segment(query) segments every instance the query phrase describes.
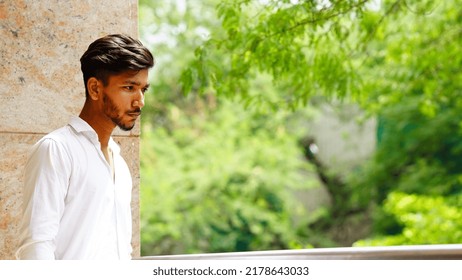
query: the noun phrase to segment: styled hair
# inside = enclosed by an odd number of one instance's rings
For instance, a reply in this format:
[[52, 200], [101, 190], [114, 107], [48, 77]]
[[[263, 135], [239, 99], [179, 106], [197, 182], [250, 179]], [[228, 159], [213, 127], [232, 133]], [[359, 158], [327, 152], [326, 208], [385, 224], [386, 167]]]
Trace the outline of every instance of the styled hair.
[[148, 69], [154, 66], [155, 62], [154, 58], [150, 51], [138, 40], [123, 34], [112, 34], [98, 39], [89, 45], [88, 49], [82, 56], [80, 60], [81, 64], [81, 68], [85, 85], [86, 97], [89, 95], [87, 85], [88, 78], [94, 77], [102, 81], [105, 86], [108, 84], [109, 77], [126, 71], [139, 71], [144, 69]]

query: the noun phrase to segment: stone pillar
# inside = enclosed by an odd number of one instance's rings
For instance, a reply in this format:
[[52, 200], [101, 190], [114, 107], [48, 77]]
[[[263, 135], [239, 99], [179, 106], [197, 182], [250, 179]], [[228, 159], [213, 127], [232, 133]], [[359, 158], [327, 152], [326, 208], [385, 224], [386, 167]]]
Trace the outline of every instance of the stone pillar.
[[[0, 136], [0, 259], [13, 259], [17, 243], [17, 233], [21, 212], [21, 200], [23, 178], [22, 174], [29, 147], [47, 133], [66, 124], [72, 115], [78, 115], [84, 102], [85, 94], [79, 59], [90, 43], [101, 36], [113, 33], [125, 33], [136, 37], [138, 32], [137, 18], [138, 0], [0, 0]], [[133, 217], [133, 237], [134, 257], [140, 255], [139, 221], [139, 124], [129, 133], [118, 130], [114, 132], [114, 139], [121, 145], [122, 153], [131, 170], [134, 184], [132, 205]]]

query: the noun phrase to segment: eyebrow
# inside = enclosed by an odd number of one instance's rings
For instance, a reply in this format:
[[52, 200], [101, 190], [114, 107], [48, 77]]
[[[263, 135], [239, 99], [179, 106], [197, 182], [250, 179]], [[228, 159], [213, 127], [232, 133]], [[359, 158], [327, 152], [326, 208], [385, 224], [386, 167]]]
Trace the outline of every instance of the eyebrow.
[[[139, 86], [142, 84], [139, 82], [138, 82], [131, 80], [127, 80], [123, 83], [126, 84], [134, 85]], [[148, 88], [150, 85], [148, 82], [144, 88]]]

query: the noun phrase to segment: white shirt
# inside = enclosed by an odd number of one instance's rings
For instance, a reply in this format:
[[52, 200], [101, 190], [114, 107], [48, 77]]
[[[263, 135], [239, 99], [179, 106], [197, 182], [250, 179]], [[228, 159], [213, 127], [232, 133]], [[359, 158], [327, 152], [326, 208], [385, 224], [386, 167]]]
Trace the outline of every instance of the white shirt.
[[43, 137], [33, 148], [25, 169], [24, 199], [23, 204], [24, 215], [20, 230], [20, 245], [15, 257], [20, 259], [131, 259], [132, 246], [131, 248], [132, 225], [130, 204], [131, 200], [132, 180], [126, 163], [120, 155], [120, 149], [111, 137], [108, 147], [113, 150], [114, 177], [112, 177], [111, 168], [101, 150], [97, 134], [88, 123], [77, 117], [73, 117], [69, 124]]

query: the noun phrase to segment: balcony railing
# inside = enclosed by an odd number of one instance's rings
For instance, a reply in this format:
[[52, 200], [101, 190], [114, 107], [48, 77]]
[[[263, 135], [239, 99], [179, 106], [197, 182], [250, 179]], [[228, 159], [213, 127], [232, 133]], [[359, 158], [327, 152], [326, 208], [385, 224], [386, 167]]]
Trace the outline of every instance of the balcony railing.
[[430, 259], [437, 260], [462, 260], [462, 244], [452, 244], [448, 245], [423, 245], [401, 246], [371, 247], [355, 247], [325, 248], [290, 250], [256, 251], [250, 252], [215, 253], [205, 254], [166, 255], [158, 256], [148, 256], [139, 258], [146, 260], [243, 260], [263, 260], [267, 259], [290, 260], [407, 260], [426, 260]]

